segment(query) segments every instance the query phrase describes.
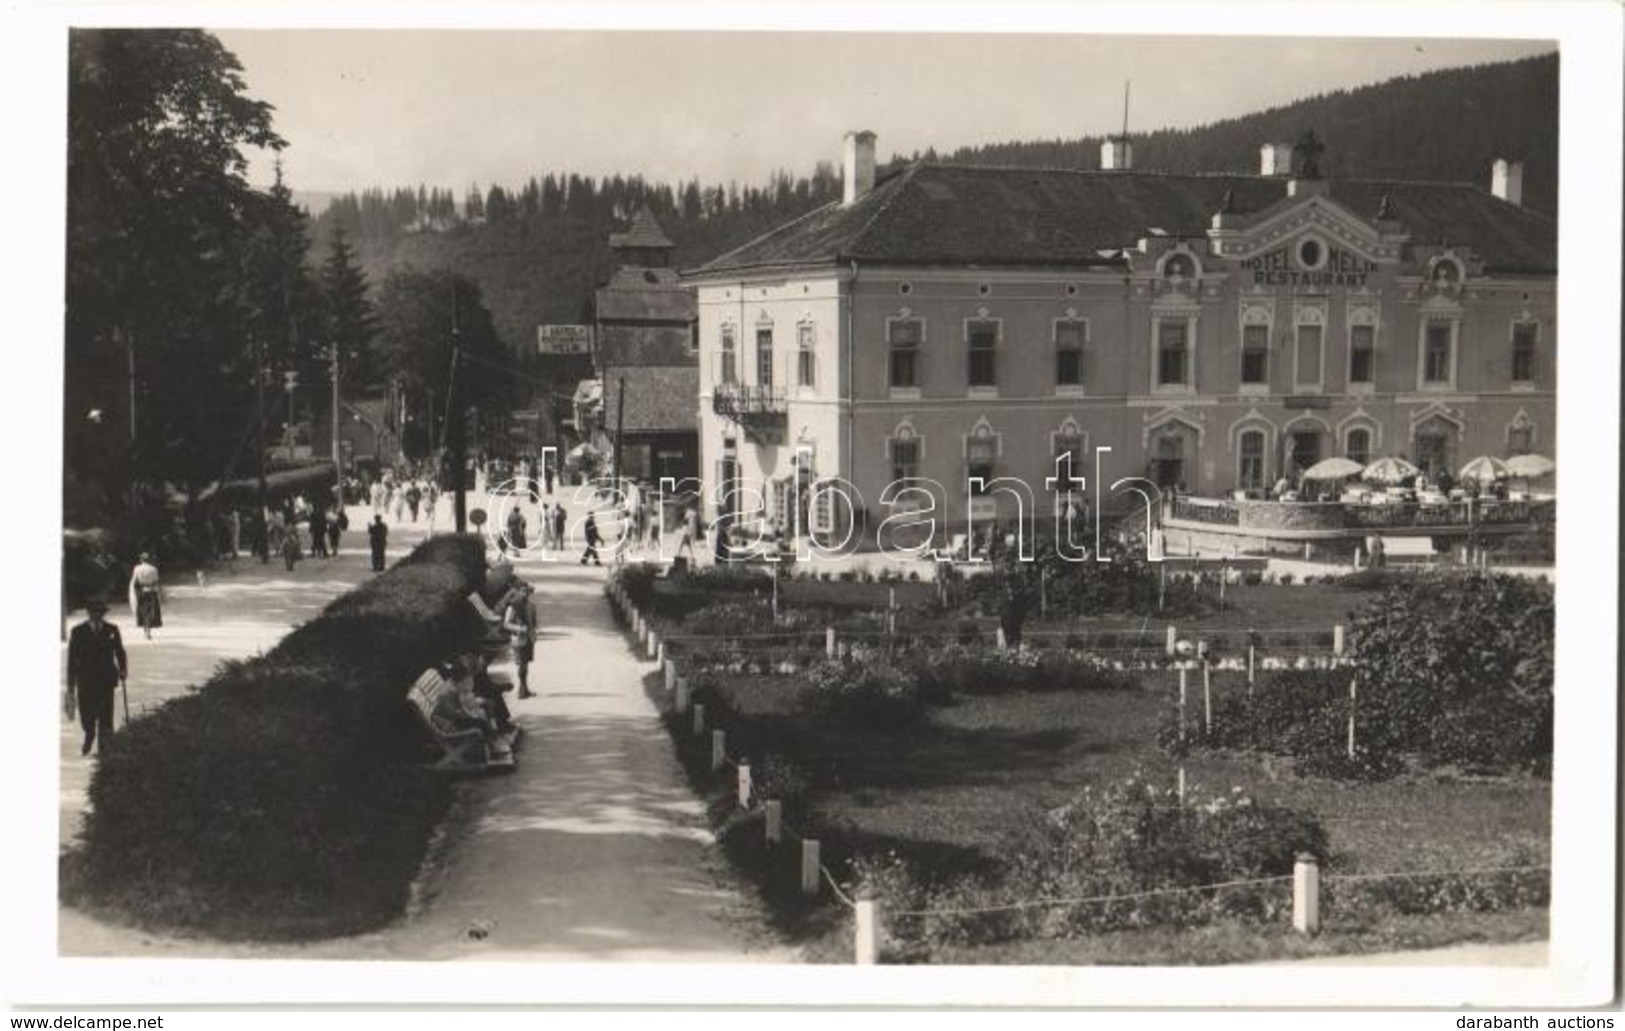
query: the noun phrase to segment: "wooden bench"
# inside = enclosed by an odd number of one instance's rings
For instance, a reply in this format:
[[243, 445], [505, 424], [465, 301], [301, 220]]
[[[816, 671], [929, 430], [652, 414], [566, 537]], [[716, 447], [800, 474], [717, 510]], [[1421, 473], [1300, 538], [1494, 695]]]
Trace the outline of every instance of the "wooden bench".
[[441, 758], [429, 767], [437, 771], [456, 773], [479, 773], [514, 770], [516, 765], [510, 742], [501, 738], [493, 738], [480, 728], [474, 727], [452, 729], [443, 726], [435, 719], [438, 708], [446, 694], [457, 689], [435, 669], [428, 669], [415, 681], [408, 693], [408, 702], [420, 718], [423, 725], [442, 753]]

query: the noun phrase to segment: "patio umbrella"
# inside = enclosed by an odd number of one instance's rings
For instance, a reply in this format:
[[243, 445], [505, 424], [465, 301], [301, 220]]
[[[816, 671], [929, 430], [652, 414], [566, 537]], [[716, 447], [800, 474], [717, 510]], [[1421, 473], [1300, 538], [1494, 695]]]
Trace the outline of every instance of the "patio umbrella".
[[1491, 456], [1480, 456], [1469, 461], [1459, 470], [1458, 479], [1462, 481], [1490, 484], [1508, 478], [1511, 474], [1506, 463], [1501, 459]]
[[1555, 471], [1555, 462], [1546, 456], [1535, 454], [1523, 454], [1506, 459], [1505, 465], [1511, 475], [1520, 479], [1537, 479], [1548, 475]]
[[1373, 461], [1364, 468], [1362, 478], [1369, 482], [1385, 485], [1397, 485], [1418, 475], [1421, 471], [1418, 467], [1403, 458], [1393, 457], [1384, 457]]
[[1322, 460], [1304, 471], [1303, 477], [1308, 480], [1342, 480], [1364, 473], [1364, 467], [1359, 463], [1344, 457], [1333, 457]]

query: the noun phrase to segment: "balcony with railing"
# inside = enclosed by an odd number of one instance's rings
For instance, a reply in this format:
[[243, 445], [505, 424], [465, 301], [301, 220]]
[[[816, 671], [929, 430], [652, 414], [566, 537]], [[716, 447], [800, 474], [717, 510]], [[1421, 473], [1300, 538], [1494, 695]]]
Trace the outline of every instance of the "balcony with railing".
[[782, 437], [788, 422], [788, 406], [787, 393], [784, 388], [768, 385], [739, 383], [737, 377], [737, 369], [731, 361], [732, 355], [720, 355], [714, 371], [712, 392], [712, 409], [714, 413], [739, 425], [750, 439], [767, 444]]
[[1551, 498], [1505, 500], [1491, 498], [1424, 501], [1388, 500], [1380, 502], [1237, 500], [1188, 497], [1174, 498], [1165, 509], [1168, 523], [1196, 529], [1204, 526], [1233, 528], [1242, 533], [1285, 536], [1352, 536], [1374, 532], [1434, 532], [1442, 535], [1515, 532], [1555, 523], [1556, 501]]

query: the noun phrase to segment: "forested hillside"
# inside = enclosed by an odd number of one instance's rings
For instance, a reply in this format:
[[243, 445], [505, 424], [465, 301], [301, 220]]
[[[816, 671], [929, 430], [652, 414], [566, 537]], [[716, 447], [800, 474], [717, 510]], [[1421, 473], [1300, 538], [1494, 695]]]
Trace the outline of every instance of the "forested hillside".
[[[1256, 172], [1262, 143], [1294, 140], [1311, 128], [1326, 147], [1320, 162], [1323, 173], [1331, 177], [1467, 182], [1487, 187], [1491, 162], [1500, 157], [1525, 161], [1524, 204], [1532, 209], [1557, 215], [1558, 57], [1554, 54], [1520, 61], [1447, 70], [1309, 98], [1284, 106], [1193, 129], [1132, 132], [1135, 167], [1175, 172]], [[945, 162], [991, 165], [1097, 168], [1102, 136], [1065, 140], [1014, 142], [960, 149], [948, 155], [915, 155]]]
[[[674, 242], [678, 267], [692, 267], [839, 196], [840, 177], [833, 163], [822, 163], [808, 176], [779, 171], [763, 186], [650, 183], [639, 176], [595, 179], [558, 171], [531, 177], [517, 187], [499, 184], [454, 191], [417, 185], [339, 196], [314, 220], [313, 258], [325, 256], [334, 227], [342, 227], [374, 289], [394, 267], [451, 268], [479, 285], [501, 339], [519, 355], [533, 355], [537, 324], [579, 322], [585, 317], [593, 288], [611, 272], [608, 239], [642, 203], [651, 207]], [[1515, 62], [1443, 71], [1309, 98], [1293, 104], [1195, 129], [1160, 130], [1134, 135], [1136, 168], [1170, 171], [1256, 171], [1261, 143], [1293, 139], [1312, 128], [1325, 144], [1322, 170], [1333, 177], [1376, 177], [1469, 182], [1487, 186], [1490, 162], [1498, 156], [1524, 160], [1526, 206], [1556, 215], [1558, 59], [1556, 54]], [[963, 163], [1098, 168], [1100, 137], [1066, 140], [1017, 142], [893, 157], [892, 164], [918, 159]], [[524, 364], [545, 377], [549, 371], [528, 360]]]

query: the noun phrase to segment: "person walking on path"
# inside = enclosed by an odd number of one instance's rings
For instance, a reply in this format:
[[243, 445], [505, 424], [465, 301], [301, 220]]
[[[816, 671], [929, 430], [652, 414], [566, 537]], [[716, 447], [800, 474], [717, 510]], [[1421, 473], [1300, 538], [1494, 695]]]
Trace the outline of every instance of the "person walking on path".
[[69, 642], [65, 710], [70, 717], [72, 708], [76, 705], [84, 735], [81, 756], [88, 755], [94, 745], [100, 755], [105, 752], [114, 729], [114, 691], [127, 678], [127, 657], [118, 628], [104, 619], [108, 606], [104, 601], [94, 600], [86, 605], [87, 619], [72, 628]]
[[348, 520], [342, 502], [329, 510], [326, 519], [326, 526], [329, 551], [333, 557], [337, 557], [342, 533], [348, 526]]
[[561, 552], [567, 547], [566, 532], [567, 515], [561, 504], [555, 501], [551, 515], [553, 526], [553, 532], [556, 548]]
[[695, 560], [695, 546], [700, 537], [701, 532], [699, 512], [697, 506], [689, 506], [684, 515], [682, 536], [674, 557], [681, 556], [686, 548], [690, 561]]
[[241, 511], [234, 507], [229, 512], [227, 518], [227, 526], [231, 559], [239, 557], [241, 551], [242, 529]]
[[506, 538], [507, 544], [517, 553], [527, 550], [527, 522], [520, 505], [519, 499], [515, 495], [512, 499], [512, 506], [507, 517], [506, 526], [507, 531]]
[[283, 535], [280, 550], [286, 570], [290, 572], [294, 570], [302, 555], [299, 532], [296, 523], [290, 523]]
[[585, 550], [580, 560], [580, 565], [586, 565], [590, 558], [595, 566], [601, 565], [597, 549], [602, 540], [597, 525], [594, 513], [589, 512], [583, 528], [586, 544]]
[[417, 523], [423, 494], [415, 479], [408, 488], [406, 494], [406, 501], [411, 513], [412, 523]]
[[535, 636], [539, 615], [532, 585], [519, 580], [506, 597], [507, 604], [503, 614], [503, 626], [513, 639], [518, 683], [518, 699], [526, 699], [534, 696], [528, 685], [528, 671], [534, 658]]
[[312, 506], [307, 522], [308, 529], [311, 540], [311, 552], [313, 557], [328, 558], [328, 551], [326, 543], [327, 535], [327, 523], [324, 511]]
[[160, 574], [150, 553], [142, 553], [133, 571], [128, 590], [131, 611], [146, 638], [151, 639], [153, 629], [162, 627]]
[[382, 512], [374, 515], [374, 521], [367, 528], [373, 571], [380, 572], [385, 569], [385, 552], [388, 535], [388, 529], [384, 522]]

